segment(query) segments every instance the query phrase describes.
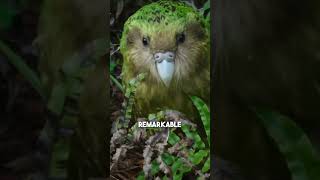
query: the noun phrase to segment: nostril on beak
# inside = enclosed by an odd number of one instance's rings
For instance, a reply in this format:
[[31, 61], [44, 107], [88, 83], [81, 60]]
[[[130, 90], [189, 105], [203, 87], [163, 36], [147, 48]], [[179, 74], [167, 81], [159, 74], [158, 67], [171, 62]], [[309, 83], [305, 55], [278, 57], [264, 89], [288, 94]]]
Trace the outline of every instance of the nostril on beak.
[[167, 52], [167, 56], [172, 59], [174, 58], [174, 53], [170, 52]]
[[154, 59], [157, 61], [160, 61], [162, 57], [162, 54], [161, 53], [157, 53], [154, 55]]
[[172, 61], [174, 59], [175, 55], [173, 52], [159, 52], [155, 54], [154, 55], [154, 59], [157, 61], [161, 61], [165, 59], [168, 61]]

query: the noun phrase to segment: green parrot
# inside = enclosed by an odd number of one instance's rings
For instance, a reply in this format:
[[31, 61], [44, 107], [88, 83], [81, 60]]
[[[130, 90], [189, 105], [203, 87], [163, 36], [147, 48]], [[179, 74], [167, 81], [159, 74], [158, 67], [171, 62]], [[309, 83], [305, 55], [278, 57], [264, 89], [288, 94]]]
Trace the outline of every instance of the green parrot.
[[210, 42], [209, 37], [210, 31], [207, 27], [207, 23], [202, 15], [196, 10], [187, 4], [180, 2], [162, 0], [145, 6], [129, 17], [125, 24], [120, 45], [120, 50], [124, 58], [122, 73], [122, 79], [124, 87], [128, 87], [129, 81], [142, 73], [146, 74], [145, 78], [137, 88], [135, 96], [135, 110], [138, 116], [145, 116], [150, 113], [154, 113], [164, 109], [174, 109], [182, 112], [187, 115], [190, 119], [195, 119], [197, 113], [188, 96], [197, 96], [203, 99], [209, 106], [210, 98]]

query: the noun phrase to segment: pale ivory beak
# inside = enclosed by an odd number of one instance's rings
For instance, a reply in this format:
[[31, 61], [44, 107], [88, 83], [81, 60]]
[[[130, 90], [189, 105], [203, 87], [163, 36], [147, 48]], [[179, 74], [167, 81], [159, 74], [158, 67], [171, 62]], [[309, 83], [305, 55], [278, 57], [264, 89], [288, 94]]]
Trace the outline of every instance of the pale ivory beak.
[[154, 56], [155, 61], [156, 63], [156, 67], [159, 75], [166, 87], [169, 87], [170, 85], [171, 80], [172, 80], [175, 68], [174, 59], [175, 54], [172, 52], [166, 52], [162, 53], [156, 53]]

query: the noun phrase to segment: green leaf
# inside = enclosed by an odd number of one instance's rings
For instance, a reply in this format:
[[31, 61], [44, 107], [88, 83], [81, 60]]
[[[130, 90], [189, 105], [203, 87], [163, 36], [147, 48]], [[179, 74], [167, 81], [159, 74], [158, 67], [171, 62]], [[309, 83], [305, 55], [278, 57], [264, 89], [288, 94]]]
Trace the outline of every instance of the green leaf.
[[169, 144], [173, 145], [179, 142], [180, 141], [180, 137], [173, 132], [168, 132], [170, 133], [168, 139]]
[[156, 116], [158, 117], [155, 117], [159, 120], [163, 119], [164, 117], [165, 119], [165, 115], [163, 111], [159, 111]]
[[210, 0], [207, 0], [207, 1], [204, 5], [200, 11], [200, 12], [203, 16], [205, 12], [210, 9]]
[[0, 42], [0, 52], [4, 53], [8, 58], [8, 59], [13, 66], [26, 78], [35, 90], [39, 93], [42, 98], [45, 98], [46, 96], [44, 92], [44, 89], [39, 78], [35, 72], [27, 66], [27, 65], [24, 60], [13, 51], [1, 41]]
[[173, 176], [173, 180], [181, 180], [183, 175], [182, 173], [174, 173]]
[[137, 180], [145, 180], [145, 177], [143, 171], [141, 171], [136, 179]]
[[145, 77], [145, 74], [143, 73], [139, 74], [137, 77], [138, 81], [142, 81]]
[[171, 167], [173, 172], [175, 173], [179, 172], [178, 171], [182, 173], [183, 176], [183, 173], [189, 172], [191, 169], [192, 168], [187, 165], [186, 164], [181, 158], [179, 158], [173, 163], [172, 167]]
[[204, 4], [203, 8], [205, 12], [207, 10], [210, 9], [210, 0], [206, 0], [208, 1]]
[[162, 155], [162, 159], [168, 167], [170, 165], [175, 161], [175, 157], [167, 153], [163, 153]]
[[160, 169], [159, 166], [159, 165], [156, 161], [155, 159], [153, 162], [152, 160], [151, 169], [151, 174], [154, 175], [158, 173]]
[[210, 18], [211, 20], [210, 12], [209, 12], [206, 17], [206, 20], [209, 25], [210, 23]]
[[[124, 92], [123, 88], [121, 84], [114, 76], [110, 74], [110, 77], [113, 83], [115, 83], [116, 86], [123, 92]], [[127, 92], [130, 93], [130, 91], [127, 91], [126, 94], [127, 96]]]
[[173, 163], [172, 167], [171, 167], [173, 172], [177, 172], [180, 167], [182, 167], [183, 163], [182, 159], [181, 158], [177, 158], [179, 159]]
[[202, 171], [204, 173], [210, 170], [210, 153], [206, 161], [203, 166]]
[[135, 77], [133, 80], [132, 78], [129, 82], [129, 85], [133, 86], [137, 83], [137, 79]]
[[113, 73], [114, 70], [117, 65], [113, 60], [112, 62], [111, 60], [109, 69], [110, 73]]
[[196, 107], [200, 115], [202, 122], [204, 126], [205, 130], [208, 139], [208, 143], [210, 146], [210, 121], [211, 121], [209, 108], [208, 107], [205, 103], [204, 101], [199, 98], [195, 96], [192, 96], [190, 97], [193, 103]]
[[51, 163], [50, 168], [50, 172], [49, 176], [52, 178], [67, 178], [66, 163], [69, 157], [70, 146], [69, 145], [70, 141], [69, 138], [64, 138], [66, 139], [60, 138], [54, 145], [53, 149], [52, 156], [50, 163]]
[[149, 114], [148, 117], [149, 122], [150, 121], [156, 119], [156, 115], [154, 114]]
[[285, 157], [292, 175], [292, 180], [307, 180], [320, 179], [320, 160], [318, 155], [312, 146], [311, 142], [301, 129], [292, 120], [285, 116], [273, 111], [267, 109], [259, 108], [254, 108], [254, 110], [260, 119], [266, 129], [268, 133], [274, 140]]
[[195, 165], [200, 164], [198, 163], [202, 162], [203, 159], [208, 156], [208, 151], [206, 150], [199, 150], [198, 152], [194, 153], [190, 153], [189, 156], [189, 160]]
[[62, 113], [64, 106], [66, 95], [67, 92], [66, 91], [65, 84], [63, 83], [59, 83], [61, 84], [56, 84], [53, 88], [50, 98], [47, 105], [49, 110], [57, 115], [60, 115]]
[[195, 149], [201, 149], [205, 148], [205, 144], [202, 141], [201, 137], [199, 135], [196, 131], [192, 131], [190, 130], [190, 126], [186, 125], [182, 125], [181, 128], [183, 132], [184, 132], [187, 137], [193, 140], [194, 140], [194, 145], [193, 145]]

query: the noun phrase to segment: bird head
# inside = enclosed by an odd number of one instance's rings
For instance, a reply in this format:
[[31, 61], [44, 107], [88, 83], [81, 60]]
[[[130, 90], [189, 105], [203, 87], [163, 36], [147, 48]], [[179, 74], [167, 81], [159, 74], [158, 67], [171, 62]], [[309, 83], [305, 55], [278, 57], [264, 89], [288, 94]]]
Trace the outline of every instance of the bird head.
[[139, 73], [148, 72], [155, 81], [169, 87], [173, 81], [178, 82], [182, 79], [189, 76], [193, 72], [199, 69], [199, 66], [204, 65], [208, 55], [209, 43], [208, 31], [205, 27], [205, 22], [203, 17], [193, 8], [181, 2], [165, 1], [159, 1], [145, 6], [139, 10], [128, 19], [125, 24], [120, 47], [121, 52], [124, 56], [124, 61], [134, 66]]

